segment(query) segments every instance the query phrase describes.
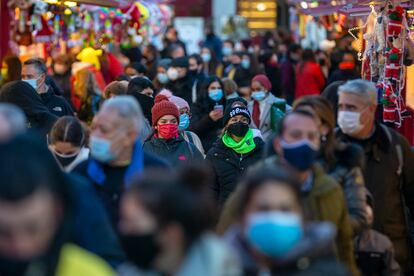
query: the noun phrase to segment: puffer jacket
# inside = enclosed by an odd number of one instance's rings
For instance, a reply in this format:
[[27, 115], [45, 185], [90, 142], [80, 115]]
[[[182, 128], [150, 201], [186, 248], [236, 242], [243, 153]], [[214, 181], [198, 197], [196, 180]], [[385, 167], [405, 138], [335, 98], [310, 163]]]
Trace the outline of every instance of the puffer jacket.
[[214, 174], [215, 180], [211, 189], [216, 200], [221, 206], [223, 205], [231, 193], [235, 190], [238, 179], [241, 175], [245, 173], [250, 166], [253, 165], [261, 159], [264, 142], [260, 137], [255, 137], [254, 140], [256, 147], [254, 150], [247, 154], [242, 155], [237, 153], [232, 149], [225, 146], [221, 139], [218, 140], [215, 145], [211, 148], [207, 154], [206, 159], [213, 170]]
[[180, 134], [179, 138], [167, 140], [158, 138], [153, 135], [148, 140], [144, 142], [143, 147], [144, 152], [150, 153], [159, 157], [165, 160], [170, 164], [172, 168], [182, 167], [188, 165], [201, 164], [204, 160], [203, 156], [197, 148], [196, 146], [184, 140], [184, 139]]
[[327, 170], [329, 175], [335, 179], [342, 187], [344, 192], [346, 202], [348, 209], [349, 216], [354, 235], [358, 234], [366, 226], [367, 222], [365, 207], [366, 196], [365, 191], [365, 184], [361, 168], [363, 167], [364, 157], [363, 149], [358, 146], [359, 145], [351, 144], [346, 145], [339, 142], [336, 148], [335, 153], [336, 161], [335, 165], [328, 169], [322, 160], [321, 162]]
[[249, 276], [270, 275], [280, 275], [287, 276], [293, 275], [297, 276], [322, 275], [348, 275], [346, 269], [340, 264], [336, 260], [332, 249], [332, 245], [335, 234], [335, 227], [329, 223], [311, 223], [305, 225], [303, 238], [289, 252], [277, 259], [273, 259], [273, 263], [269, 267], [265, 268], [258, 263], [254, 257], [253, 252], [245, 238], [240, 228], [236, 226], [232, 228], [226, 233], [225, 238], [229, 245], [235, 250], [243, 265], [243, 275]]

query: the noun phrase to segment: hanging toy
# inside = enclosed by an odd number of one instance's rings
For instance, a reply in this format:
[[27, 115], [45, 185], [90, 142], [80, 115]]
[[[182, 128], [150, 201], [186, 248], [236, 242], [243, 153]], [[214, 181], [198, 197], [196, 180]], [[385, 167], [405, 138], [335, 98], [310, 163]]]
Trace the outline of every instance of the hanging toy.
[[8, 7], [12, 9], [16, 8], [17, 27], [14, 32], [13, 39], [17, 44], [25, 46], [29, 46], [32, 42], [32, 34], [30, 28], [28, 24], [29, 20], [29, 10], [33, 3], [32, 0], [12, 0], [8, 2]]
[[389, 37], [396, 37], [400, 36], [401, 33], [403, 28], [403, 24], [402, 23], [404, 15], [404, 9], [400, 6], [398, 6], [394, 9], [389, 11], [388, 16], [389, 20], [388, 22], [387, 33]]
[[128, 22], [129, 27], [131, 27], [137, 30], [140, 28], [140, 17], [141, 15], [139, 10], [136, 4], [132, 2], [130, 5], [124, 8], [121, 8], [121, 11], [123, 14], [124, 19]]

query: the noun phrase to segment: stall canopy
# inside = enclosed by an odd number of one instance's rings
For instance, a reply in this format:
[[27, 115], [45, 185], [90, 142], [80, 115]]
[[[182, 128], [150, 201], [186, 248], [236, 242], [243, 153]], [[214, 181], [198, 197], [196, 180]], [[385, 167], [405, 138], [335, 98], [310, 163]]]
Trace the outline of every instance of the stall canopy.
[[[336, 12], [341, 13], [352, 16], [363, 16], [368, 15], [371, 11], [370, 5], [379, 7], [384, 5], [388, 1], [352, 0], [340, 0], [336, 1], [326, 0], [319, 1], [303, 0], [288, 0], [290, 4], [298, 6], [300, 13], [316, 16], [322, 16], [331, 14]], [[402, 6], [406, 8], [411, 6], [410, 1], [405, 0], [400, 2]]]

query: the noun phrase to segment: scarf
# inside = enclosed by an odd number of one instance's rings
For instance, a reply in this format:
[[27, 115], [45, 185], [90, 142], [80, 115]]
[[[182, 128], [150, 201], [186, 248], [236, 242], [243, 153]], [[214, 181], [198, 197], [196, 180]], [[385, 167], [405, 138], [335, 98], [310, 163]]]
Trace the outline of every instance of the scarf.
[[256, 146], [253, 138], [253, 133], [252, 129], [249, 129], [244, 138], [239, 142], [234, 141], [226, 132], [222, 138], [222, 141], [226, 147], [233, 149], [236, 153], [241, 154], [245, 154], [250, 152], [256, 148]]

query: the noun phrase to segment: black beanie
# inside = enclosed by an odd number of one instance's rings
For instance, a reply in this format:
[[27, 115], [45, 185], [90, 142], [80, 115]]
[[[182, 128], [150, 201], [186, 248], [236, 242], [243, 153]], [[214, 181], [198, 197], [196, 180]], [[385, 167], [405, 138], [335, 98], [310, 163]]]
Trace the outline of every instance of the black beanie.
[[187, 57], [178, 57], [180, 58], [173, 59], [171, 63], [170, 67], [187, 68], [189, 67], [189, 62]]
[[240, 115], [241, 115], [248, 119], [249, 121], [249, 125], [251, 122], [251, 116], [249, 111], [247, 107], [243, 103], [239, 102], [233, 102], [233, 104], [227, 106], [227, 107], [224, 112], [224, 115], [223, 120], [224, 126], [226, 126], [229, 120], [234, 117]]

